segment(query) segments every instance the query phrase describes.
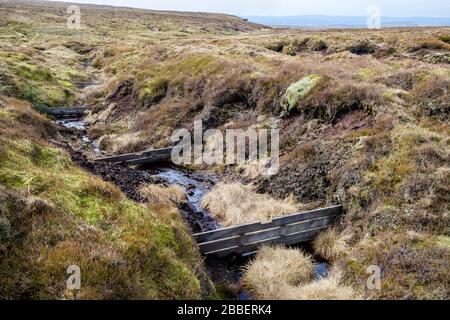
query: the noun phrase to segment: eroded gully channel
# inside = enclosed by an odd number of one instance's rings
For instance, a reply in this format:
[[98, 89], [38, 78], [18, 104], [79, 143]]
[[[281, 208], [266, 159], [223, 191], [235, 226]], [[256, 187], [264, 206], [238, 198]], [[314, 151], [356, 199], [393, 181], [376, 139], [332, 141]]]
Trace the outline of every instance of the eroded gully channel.
[[[106, 180], [115, 184], [130, 198], [138, 202], [144, 201], [138, 190], [143, 183], [180, 186], [185, 192], [187, 201], [179, 204], [179, 210], [193, 233], [215, 230], [221, 227], [220, 223], [211, 217], [209, 213], [201, 207], [202, 197], [218, 182], [218, 177], [206, 173], [190, 172], [172, 165], [151, 165], [132, 168], [122, 164], [113, 164], [106, 162], [100, 162], [89, 160], [93, 157], [99, 157], [103, 155], [97, 141], [90, 139], [88, 135], [86, 125], [83, 119], [61, 119], [54, 121], [64, 129], [64, 136], [68, 139], [66, 147], [71, 152], [73, 160], [82, 167]], [[250, 294], [241, 287], [240, 282], [242, 275], [242, 268], [251, 257], [233, 257], [223, 258], [208, 256], [205, 260], [205, 265], [210, 278], [216, 283], [221, 284], [231, 298], [246, 300], [251, 299]], [[327, 275], [328, 265], [324, 262], [315, 264], [316, 279]], [[302, 246], [301, 248], [311, 251]]]
[[[73, 161], [85, 169], [109, 182], [116, 184], [129, 198], [138, 202], [145, 201], [139, 193], [140, 186], [144, 183], [181, 186], [186, 195], [186, 202], [179, 204], [179, 210], [193, 233], [203, 232], [221, 228], [220, 223], [214, 219], [210, 215], [201, 205], [202, 198], [215, 184], [219, 179], [218, 177], [207, 173], [190, 172], [179, 167], [171, 165], [150, 165], [131, 168], [123, 164], [113, 164], [106, 162], [91, 160], [103, 156], [97, 140], [90, 140], [84, 119], [80, 118], [55, 119], [56, 124], [59, 125], [66, 140], [61, 146], [68, 150], [71, 154]], [[223, 286], [229, 297], [242, 300], [249, 300], [252, 296], [239, 284], [242, 276], [242, 268], [251, 257], [235, 257], [221, 258], [209, 255], [205, 260], [205, 267], [212, 281]], [[326, 275], [329, 267], [325, 262], [316, 264], [315, 271], [317, 279]], [[83, 83], [80, 88], [88, 87], [94, 83]]]

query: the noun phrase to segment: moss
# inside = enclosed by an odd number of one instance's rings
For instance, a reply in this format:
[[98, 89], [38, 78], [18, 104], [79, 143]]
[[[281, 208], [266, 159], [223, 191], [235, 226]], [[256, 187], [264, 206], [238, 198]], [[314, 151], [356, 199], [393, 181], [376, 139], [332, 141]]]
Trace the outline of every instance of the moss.
[[390, 88], [383, 92], [383, 97], [389, 101], [393, 103], [402, 104], [404, 103], [404, 100], [410, 97], [410, 94], [406, 91], [399, 89], [394, 89]]
[[438, 236], [436, 240], [437, 245], [444, 247], [448, 249], [450, 249], [450, 237], [448, 236]]
[[450, 35], [446, 34], [448, 35], [442, 35], [438, 36], [438, 38], [439, 40], [447, 43], [450, 44]]
[[372, 68], [362, 68], [358, 70], [358, 75], [361, 79], [366, 81], [371, 79], [379, 75], [379, 71]]
[[16, 64], [12, 67], [16, 70], [18, 76], [20, 76], [26, 78], [30, 80], [41, 81], [48, 81], [52, 80], [52, 75], [49, 69], [43, 67], [31, 65], [27, 63], [23, 62], [21, 63]]
[[142, 87], [139, 92], [139, 100], [142, 105], [150, 105], [158, 102], [165, 97], [168, 88], [169, 80], [162, 78], [153, 78], [155, 79], [150, 79], [146, 81], [142, 84]]

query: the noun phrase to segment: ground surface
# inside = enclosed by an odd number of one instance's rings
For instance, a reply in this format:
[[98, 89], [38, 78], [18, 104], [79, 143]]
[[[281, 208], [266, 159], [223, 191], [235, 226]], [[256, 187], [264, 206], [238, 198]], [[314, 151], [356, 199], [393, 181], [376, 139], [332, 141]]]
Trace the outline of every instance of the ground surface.
[[[343, 203], [346, 214], [336, 229], [335, 238], [346, 238], [347, 251], [329, 263], [343, 271], [342, 282], [358, 291], [365, 298], [417, 298], [448, 299], [450, 284], [448, 265], [450, 258], [449, 234], [450, 72], [450, 28], [315, 31], [271, 29], [225, 15], [166, 13], [81, 5], [81, 30], [66, 27], [66, 5], [60, 4], [0, 1], [0, 65], [1, 125], [0, 182], [2, 186], [0, 233], [0, 276], [0, 295], [6, 297], [64, 297], [64, 265], [74, 256], [93, 265], [110, 287], [105, 289], [93, 279], [83, 297], [201, 298], [209, 295], [200, 257], [176, 208], [151, 203], [144, 207], [127, 198], [118, 190], [81, 170], [59, 148], [62, 134], [36, 111], [46, 107], [88, 105], [91, 111], [88, 118], [90, 138], [99, 140], [103, 152], [119, 153], [169, 145], [174, 128], [192, 128], [194, 119], [202, 119], [205, 128], [279, 128], [281, 132], [281, 170], [276, 176], [265, 178], [252, 171], [252, 166], [219, 166], [193, 169], [209, 169], [234, 181], [253, 183], [258, 191], [282, 199], [290, 197], [307, 208]], [[382, 290], [367, 290], [366, 271], [371, 264], [380, 266], [383, 275]], [[87, 230], [96, 230], [80, 247], [71, 245]], [[168, 264], [163, 279], [155, 279], [154, 273], [161, 274], [159, 262]], [[161, 237], [155, 240], [147, 225], [160, 231]], [[80, 87], [92, 80], [99, 84], [84, 91]], [[72, 231], [63, 232], [58, 225], [72, 225]], [[57, 220], [41, 219], [42, 213], [51, 214]], [[52, 176], [54, 170], [66, 173], [63, 178]], [[158, 219], [146, 219], [148, 212], [159, 215]], [[157, 252], [150, 257], [145, 246]], [[26, 281], [18, 275], [27, 274]], [[20, 210], [27, 216], [18, 217]], [[36, 270], [46, 270], [42, 276]]]

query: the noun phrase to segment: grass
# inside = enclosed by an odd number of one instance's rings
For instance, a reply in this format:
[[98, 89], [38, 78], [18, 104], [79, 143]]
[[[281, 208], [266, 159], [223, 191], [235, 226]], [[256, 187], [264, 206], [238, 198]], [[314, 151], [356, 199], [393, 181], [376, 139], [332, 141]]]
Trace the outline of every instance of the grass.
[[329, 273], [326, 277], [314, 280], [314, 265], [311, 256], [305, 254], [299, 249], [279, 247], [263, 246], [259, 251], [254, 259], [245, 267], [242, 281], [244, 285], [252, 294], [257, 299], [272, 300], [344, 300], [357, 299], [359, 296], [352, 288], [341, 283], [341, 274], [336, 268]]
[[265, 195], [256, 193], [251, 187], [236, 183], [226, 184], [222, 183], [215, 186], [213, 190], [202, 198], [202, 206], [208, 210], [213, 216], [223, 223], [224, 226], [228, 226], [248, 223], [262, 221], [269, 221], [275, 217], [297, 212], [298, 206], [294, 203], [290, 202], [289, 199], [285, 200], [278, 200]]
[[242, 281], [247, 289], [258, 299], [282, 299], [285, 289], [292, 286], [296, 286], [309, 281], [314, 277], [314, 266], [311, 257], [296, 249], [287, 249], [283, 247], [279, 247], [263, 246], [259, 251], [256, 257], [250, 263], [245, 266], [244, 275]]
[[[67, 261], [79, 258], [94, 271], [82, 296], [87, 298], [148, 297], [198, 297], [199, 280], [203, 282], [200, 259], [192, 250], [192, 241], [164, 189], [152, 190], [150, 203], [140, 206], [125, 199], [114, 187], [97, 180], [74, 166], [65, 154], [47, 142], [59, 140], [56, 128], [42, 116], [30, 110], [25, 100], [40, 108], [75, 104], [80, 94], [75, 83], [95, 74], [100, 85], [86, 102], [91, 109], [91, 133], [101, 140], [105, 152], [119, 153], [169, 145], [172, 132], [178, 128], [192, 129], [193, 120], [203, 119], [204, 128], [241, 129], [252, 127], [279, 128], [281, 159], [280, 173], [269, 178], [261, 176], [255, 166], [210, 168], [230, 175], [231, 180], [257, 186], [253, 188], [237, 184], [219, 185], [206, 197], [205, 205], [227, 225], [270, 219], [274, 216], [298, 211], [298, 205], [286, 200], [290, 197], [310, 209], [342, 202], [346, 214], [335, 229], [317, 238], [316, 251], [341, 269], [341, 276], [289, 288], [290, 297], [351, 297], [349, 288], [365, 299], [448, 299], [448, 248], [447, 244], [449, 202], [448, 97], [450, 76], [449, 61], [448, 27], [368, 30], [318, 30], [264, 29], [235, 17], [217, 14], [169, 13], [130, 9], [110, 10], [106, 8], [82, 6], [84, 26], [81, 30], [68, 30], [60, 13], [65, 4], [51, 3], [43, 17], [41, 7], [32, 3], [14, 5], [3, 0], [0, 16], [0, 128], [2, 136], [1, 175], [7, 207], [21, 206], [32, 222], [19, 224], [1, 215], [0, 228], [2, 250], [14, 246], [7, 259], [1, 259], [2, 269], [16, 271], [1, 294], [10, 297], [66, 297], [62, 281], [56, 282]], [[283, 109], [285, 90], [310, 75], [316, 75], [322, 80], [296, 104], [297, 112], [286, 114]], [[367, 291], [365, 285], [367, 266], [380, 263], [383, 271], [382, 291]], [[27, 234], [30, 225], [37, 226], [21, 246], [11, 234]], [[46, 212], [46, 220], [27, 211], [30, 205]], [[33, 266], [31, 261], [44, 261], [47, 257], [53, 257], [44, 265]], [[289, 292], [273, 286], [268, 292]], [[84, 69], [82, 62], [91, 60], [91, 66]], [[33, 251], [31, 242], [43, 244]], [[167, 267], [165, 273], [156, 264]], [[84, 242], [75, 244], [80, 235]], [[106, 278], [115, 280], [105, 285]], [[52, 235], [47, 243], [46, 232]]]
[[[180, 298], [197, 299], [214, 293], [202, 268], [200, 257], [176, 207], [172, 203], [140, 205], [130, 200], [116, 187], [78, 168], [65, 152], [46, 143], [43, 138], [56, 135], [51, 123], [31, 109], [29, 104], [10, 98], [4, 98], [1, 115], [0, 180], [0, 296], [6, 299], [73, 299], [73, 294], [65, 289], [65, 269], [72, 264], [79, 265], [82, 271], [82, 287], [77, 295], [78, 299], [171, 299]], [[173, 189], [159, 190], [160, 197], [172, 197]]]
[[332, 274], [325, 277], [302, 286], [286, 288], [284, 299], [287, 300], [350, 300], [361, 299], [351, 287], [342, 285], [339, 274]]
[[314, 252], [320, 257], [329, 261], [334, 261], [339, 258], [344, 256], [349, 253], [347, 241], [350, 237], [349, 236], [341, 235], [334, 229], [328, 229], [320, 234], [314, 239], [313, 246]]
[[180, 187], [175, 185], [169, 186], [145, 185], [140, 188], [140, 193], [149, 203], [153, 204], [168, 205], [172, 204], [177, 204], [185, 200], [186, 196], [184, 191]]

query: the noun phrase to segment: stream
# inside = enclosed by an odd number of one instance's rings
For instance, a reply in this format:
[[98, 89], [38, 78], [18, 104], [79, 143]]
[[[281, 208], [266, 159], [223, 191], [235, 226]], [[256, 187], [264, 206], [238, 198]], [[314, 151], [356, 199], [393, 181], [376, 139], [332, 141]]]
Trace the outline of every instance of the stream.
[[[220, 223], [211, 217], [208, 212], [201, 207], [201, 202], [203, 195], [209, 191], [217, 181], [214, 176], [186, 171], [175, 166], [159, 164], [160, 165], [151, 165], [143, 166], [138, 169], [128, 169], [134, 172], [133, 176], [142, 175], [142, 182], [157, 183], [162, 183], [180, 186], [185, 192], [187, 201], [179, 207], [183, 216], [189, 224], [193, 232], [203, 232], [217, 229], [221, 227]], [[88, 135], [86, 126], [83, 119], [69, 119], [59, 119], [54, 121], [59, 125], [72, 130], [76, 136], [80, 139], [83, 151], [88, 154], [92, 154], [96, 157], [104, 156], [101, 151], [97, 140], [91, 140]], [[123, 186], [123, 192], [128, 193], [126, 187], [117, 181], [113, 181], [120, 186], [119, 187]], [[135, 200], [142, 200], [135, 196], [131, 195], [131, 198]], [[113, 173], [107, 173], [110, 177]]]

